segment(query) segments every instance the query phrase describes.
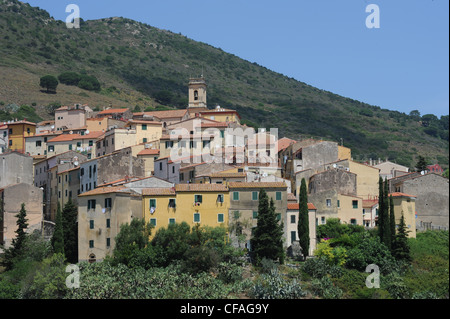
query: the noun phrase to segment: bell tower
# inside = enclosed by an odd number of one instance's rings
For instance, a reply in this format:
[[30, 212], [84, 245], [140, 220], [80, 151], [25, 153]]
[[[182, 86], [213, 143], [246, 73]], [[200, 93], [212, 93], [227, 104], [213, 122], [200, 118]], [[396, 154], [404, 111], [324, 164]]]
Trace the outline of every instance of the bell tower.
[[207, 85], [203, 77], [203, 76], [199, 78], [190, 78], [189, 85], [189, 104], [188, 108], [207, 108], [207, 104], [206, 93]]

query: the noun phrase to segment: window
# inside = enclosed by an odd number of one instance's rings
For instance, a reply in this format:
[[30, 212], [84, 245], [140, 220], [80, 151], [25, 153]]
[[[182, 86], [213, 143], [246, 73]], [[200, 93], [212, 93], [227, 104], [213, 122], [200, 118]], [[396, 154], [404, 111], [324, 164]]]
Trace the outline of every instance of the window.
[[326, 222], [326, 220], [324, 216], [322, 216], [321, 219], [321, 224], [325, 224]]
[[109, 210], [112, 206], [112, 198], [105, 198], [105, 203], [104, 208], [109, 208]]
[[106, 228], [111, 228], [111, 224], [110, 219], [106, 219]]
[[90, 220], [90, 229], [94, 229], [94, 220]]
[[258, 212], [257, 211], [253, 211], [252, 217], [253, 219], [257, 219], [258, 217]]
[[234, 201], [238, 201], [239, 199], [239, 192], [233, 192], [233, 199]]
[[42, 141], [36, 141], [36, 147], [41, 147], [42, 145]]
[[353, 208], [356, 209], [358, 208], [358, 201], [357, 200], [353, 200], [352, 203]]
[[257, 201], [259, 196], [258, 197], [258, 192], [257, 191], [253, 191], [252, 194], [252, 199], [253, 201]]
[[195, 223], [199, 223], [200, 221], [200, 213], [194, 213], [194, 221]]
[[199, 95], [197, 90], [195, 90], [194, 93], [194, 99], [196, 102], [199, 98]]
[[110, 238], [106, 238], [106, 245], [108, 248], [112, 245], [111, 244]]
[[146, 131], [147, 129], [147, 124], [142, 124], [142, 130]]
[[90, 209], [94, 209], [95, 211], [96, 201], [97, 200], [88, 200], [88, 210]]
[[202, 203], [202, 195], [195, 195], [195, 203]]
[[89, 243], [89, 248], [94, 248], [94, 240], [90, 240]]
[[276, 200], [280, 200], [278, 201], [282, 200], [282, 193], [280, 192], [276, 192]]
[[217, 198], [217, 202], [219, 203], [223, 203], [224, 201], [224, 195], [223, 194], [219, 194]]
[[174, 222], [176, 222], [174, 218], [170, 218], [169, 221], [169, 225], [172, 225], [176, 223]]
[[296, 216], [295, 215], [291, 215], [290, 218], [290, 220], [291, 224], [295, 224], [296, 222]]
[[81, 147], [82, 142], [81, 144], [81, 142], [77, 142], [77, 147]]
[[172, 208], [176, 208], [176, 199], [169, 199], [169, 207]]
[[147, 138], [143, 138], [143, 143], [147, 143]]
[[179, 177], [180, 181], [184, 181], [184, 173], [180, 173]]
[[93, 145], [93, 140], [89, 140], [89, 146], [92, 147]]
[[340, 205], [340, 200], [337, 200], [337, 206], [339, 209]]
[[150, 208], [156, 208], [156, 199], [150, 199]]
[[357, 220], [355, 219], [351, 219], [350, 223], [353, 225], [357, 225]]
[[277, 221], [281, 221], [282, 218], [281, 213], [278, 213], [277, 216]]
[[151, 225], [156, 227], [157, 223], [157, 222], [156, 218], [152, 218], [151, 217], [150, 222]]
[[295, 241], [296, 241], [296, 231], [291, 231], [291, 243]]
[[172, 174], [175, 174], [175, 166], [172, 166]]
[[159, 165], [159, 170], [162, 171], [162, 162], [160, 162]]
[[54, 147], [55, 146], [52, 145], [48, 146], [48, 152], [54, 152]]
[[166, 149], [172, 148], [173, 146], [173, 141], [166, 141], [165, 143]]
[[223, 223], [224, 221], [224, 214], [220, 213], [218, 215], [218, 221], [219, 223]]
[[81, 168], [80, 176], [84, 176], [84, 168]]
[[326, 199], [326, 205], [327, 207], [331, 207], [331, 199]]
[[69, 144], [69, 150], [72, 150], [73, 148], [72, 144]]

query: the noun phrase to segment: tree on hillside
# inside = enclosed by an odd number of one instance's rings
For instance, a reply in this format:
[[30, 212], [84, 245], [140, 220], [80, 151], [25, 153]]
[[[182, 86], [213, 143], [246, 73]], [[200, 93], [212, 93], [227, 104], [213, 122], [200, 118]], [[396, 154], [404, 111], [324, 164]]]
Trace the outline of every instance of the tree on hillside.
[[379, 180], [379, 186], [378, 207], [378, 234], [381, 241], [383, 241], [384, 233], [385, 232], [384, 215], [385, 211], [384, 206], [384, 186], [382, 177], [380, 175]]
[[65, 204], [62, 212], [63, 234], [64, 251], [67, 261], [74, 264], [78, 262], [78, 225], [77, 221], [78, 209], [70, 198], [69, 201]]
[[26, 239], [26, 231], [25, 231], [28, 227], [28, 221], [26, 217], [27, 216], [24, 202], [22, 203], [20, 212], [15, 216], [17, 219], [16, 224], [18, 228], [15, 232], [17, 237], [13, 239], [11, 247], [5, 250], [4, 256], [4, 260], [1, 264], [6, 267], [6, 271], [12, 269], [13, 265], [16, 260], [22, 256]]
[[40, 86], [43, 88], [45, 88], [47, 93], [50, 93], [50, 91], [56, 92], [56, 89], [59, 83], [56, 77], [55, 77], [51, 75], [47, 75], [40, 78]]
[[53, 249], [54, 252], [57, 253], [64, 254], [64, 240], [63, 223], [61, 207], [59, 202], [58, 201], [56, 217], [55, 226], [51, 242]]
[[416, 170], [419, 172], [428, 170], [427, 169], [427, 163], [424, 157], [420, 156], [419, 157], [418, 161], [416, 165]]
[[261, 189], [259, 197], [258, 216], [257, 226], [254, 231], [253, 237], [251, 239], [251, 249], [253, 253], [254, 261], [258, 265], [263, 258], [275, 260], [279, 260], [280, 264], [284, 263], [284, 252], [282, 240], [283, 234], [283, 225], [278, 222], [275, 210], [273, 198], [269, 202], [269, 198], [265, 190]]
[[409, 232], [407, 229], [405, 222], [403, 212], [402, 214], [398, 228], [397, 235], [395, 236], [395, 240], [392, 251], [392, 254], [397, 260], [401, 260], [409, 262], [411, 261], [410, 250], [410, 248], [408, 242], [408, 237], [407, 233]]
[[309, 233], [309, 218], [308, 201], [307, 194], [306, 179], [302, 178], [299, 196], [299, 209], [298, 228], [298, 232], [300, 247], [301, 247], [304, 258], [308, 257], [309, 251], [310, 242]]

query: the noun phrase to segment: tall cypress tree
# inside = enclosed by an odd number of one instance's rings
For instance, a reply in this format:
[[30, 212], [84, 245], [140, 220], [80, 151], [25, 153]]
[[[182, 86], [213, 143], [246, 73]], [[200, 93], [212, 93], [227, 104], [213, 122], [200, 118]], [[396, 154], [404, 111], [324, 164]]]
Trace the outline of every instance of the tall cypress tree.
[[74, 264], [78, 262], [78, 225], [77, 221], [78, 209], [70, 198], [64, 207], [62, 213], [63, 226], [64, 242], [64, 250], [67, 261]]
[[395, 241], [396, 233], [395, 213], [394, 208], [394, 203], [392, 195], [390, 195], [389, 200], [389, 209], [390, 229], [390, 236], [391, 248], [392, 250]]
[[378, 213], [378, 234], [381, 241], [382, 242], [383, 242], [384, 234], [384, 230], [385, 226], [384, 221], [384, 215], [385, 211], [384, 206], [385, 202], [384, 201], [384, 186], [382, 177], [380, 175], [379, 180], [379, 184]]
[[60, 204], [58, 201], [56, 217], [55, 226], [54, 232], [51, 241], [54, 253], [59, 253], [64, 254], [64, 239], [63, 222], [61, 208]]
[[305, 259], [309, 254], [310, 239], [309, 234], [309, 218], [308, 201], [307, 194], [306, 179], [302, 178], [299, 196], [299, 208], [298, 229], [298, 233], [300, 246], [304, 257]]
[[275, 260], [279, 259], [280, 263], [284, 263], [284, 253], [282, 240], [283, 234], [283, 225], [278, 223], [273, 199], [269, 200], [268, 196], [265, 190], [261, 189], [259, 196], [258, 215], [257, 227], [255, 228], [251, 242], [251, 249], [253, 253], [255, 263], [258, 264], [264, 258]]
[[383, 202], [383, 206], [384, 210], [383, 215], [383, 234], [382, 241], [390, 250], [391, 246], [391, 229], [390, 225], [389, 208], [389, 192], [387, 179], [386, 178], [384, 183]]
[[20, 212], [15, 216], [17, 218], [16, 225], [17, 225], [16, 236], [12, 241], [12, 246], [5, 250], [4, 259], [2, 265], [6, 267], [6, 270], [10, 270], [13, 266], [16, 261], [22, 256], [25, 242], [27, 237], [25, 230], [28, 228], [28, 221], [24, 202], [23, 204], [22, 202]]

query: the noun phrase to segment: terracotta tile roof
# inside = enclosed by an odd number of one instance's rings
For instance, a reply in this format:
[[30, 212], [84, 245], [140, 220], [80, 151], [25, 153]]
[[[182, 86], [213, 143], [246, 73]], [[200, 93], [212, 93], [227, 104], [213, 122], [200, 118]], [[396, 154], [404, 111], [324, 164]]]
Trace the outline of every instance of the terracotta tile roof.
[[[288, 203], [287, 205], [287, 209], [290, 210], [297, 210], [298, 212], [299, 208], [299, 203]], [[308, 204], [308, 210], [317, 210], [317, 208], [313, 205], [315, 204], [309, 203]]]
[[124, 113], [130, 110], [127, 108], [120, 108], [118, 109], [109, 109], [99, 112], [98, 114], [102, 115], [105, 114], [111, 114], [120, 113]]
[[77, 134], [63, 134], [56, 137], [48, 141], [48, 143], [53, 142], [62, 142], [75, 140], [84, 139], [96, 139], [104, 135], [104, 132], [100, 131], [95, 131], [85, 135]]
[[127, 122], [127, 126], [129, 124], [143, 124], [156, 125], [161, 126], [164, 124], [161, 122], [149, 120], [130, 120]]
[[233, 182], [229, 183], [229, 188], [287, 188], [287, 185], [283, 182]]
[[176, 188], [170, 187], [167, 188], [146, 188], [142, 190], [142, 195], [145, 196], [168, 195], [174, 195], [176, 194], [175, 189]]
[[122, 186], [115, 186], [113, 187], [103, 187], [97, 188], [79, 195], [78, 194], [79, 197], [90, 196], [106, 194], [112, 193], [121, 192], [121, 193], [126, 192], [127, 188], [126, 188]]
[[141, 155], [158, 155], [160, 154], [160, 150], [158, 149], [145, 149], [143, 150], [137, 154], [138, 156]]
[[214, 178], [236, 178], [247, 177], [247, 174], [243, 172], [219, 172], [215, 173], [209, 174], [209, 177]]
[[222, 184], [176, 184], [175, 187], [176, 192], [228, 192], [228, 187]]
[[228, 124], [224, 122], [221, 122], [217, 123], [203, 123], [201, 124], [201, 128], [223, 128], [221, 127], [227, 128], [228, 126]]
[[297, 141], [284, 137], [277, 141], [278, 152], [279, 152], [285, 149], [292, 144], [295, 144]]
[[[50, 132], [42, 133], [31, 136], [24, 137], [26, 138], [37, 137], [54, 136], [63, 134], [63, 133], [59, 131], [60, 132]], [[1, 126], [0, 128], [1, 130]]]
[[239, 118], [241, 118], [239, 114], [236, 110], [220, 108], [219, 109], [215, 108], [217, 109], [210, 109], [203, 111], [199, 111], [200, 115], [207, 114], [214, 114], [221, 113], [225, 114], [232, 113], [236, 114]]
[[20, 120], [22, 121], [11, 122], [13, 123], [7, 123], [8, 126], [15, 125], [28, 124], [26, 125], [38, 126], [36, 125], [38, 124], [34, 123], [24, 120]]
[[394, 197], [411, 197], [416, 198], [416, 196], [403, 193], [399, 192], [396, 192], [388, 194]]
[[296, 200], [296, 196], [292, 193], [288, 193], [287, 195], [287, 199], [290, 200]]
[[186, 108], [183, 110], [170, 110], [160, 111], [144, 112], [132, 113], [136, 116], [145, 116], [143, 115], [149, 116], [153, 116], [161, 119], [170, 118], [181, 118], [185, 116], [187, 112]]
[[370, 207], [370, 208], [378, 204], [378, 199], [373, 199], [371, 200], [363, 200], [363, 207]]

